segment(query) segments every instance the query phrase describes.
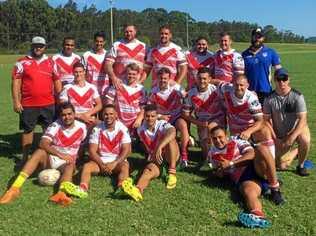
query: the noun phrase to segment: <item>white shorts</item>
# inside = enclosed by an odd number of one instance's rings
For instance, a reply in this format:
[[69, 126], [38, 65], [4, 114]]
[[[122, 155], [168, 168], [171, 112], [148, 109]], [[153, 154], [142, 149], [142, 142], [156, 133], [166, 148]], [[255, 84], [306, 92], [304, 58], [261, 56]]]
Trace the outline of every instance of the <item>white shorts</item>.
[[57, 169], [63, 165], [66, 164], [66, 161], [54, 155], [49, 155], [49, 159], [51, 168], [53, 169]]

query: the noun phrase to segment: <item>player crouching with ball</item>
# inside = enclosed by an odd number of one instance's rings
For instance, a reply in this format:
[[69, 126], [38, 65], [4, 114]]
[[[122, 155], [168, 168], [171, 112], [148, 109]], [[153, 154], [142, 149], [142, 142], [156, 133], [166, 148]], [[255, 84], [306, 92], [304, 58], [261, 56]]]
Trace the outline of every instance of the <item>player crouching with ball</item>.
[[216, 126], [210, 130], [209, 135], [212, 141], [213, 145], [210, 149], [208, 156], [209, 162], [214, 169], [215, 174], [219, 177], [223, 177], [224, 175], [228, 175], [232, 181], [236, 184], [240, 191], [246, 204], [247, 210], [246, 212], [241, 212], [238, 216], [239, 222], [246, 227], [253, 228], [257, 227], [262, 228], [267, 228], [272, 224], [265, 218], [259, 197], [268, 185], [268, 181], [263, 177], [267, 175], [267, 166], [261, 161], [257, 161], [254, 150], [248, 141], [239, 139], [236, 135], [229, 139], [226, 134], [224, 129], [218, 126]]
[[[60, 104], [60, 118], [49, 126], [42, 137], [38, 149], [34, 152], [31, 158], [25, 165], [12, 185], [0, 199], [0, 204], [7, 204], [15, 200], [21, 193], [21, 188], [28, 177], [32, 175], [33, 172], [39, 168], [44, 169], [59, 169], [62, 173], [59, 181], [60, 185], [57, 193], [50, 197], [50, 201], [63, 206], [67, 206], [72, 203], [72, 199], [66, 195], [65, 190], [68, 185], [72, 185], [72, 178], [75, 168], [75, 163], [78, 151], [82, 142], [85, 138], [87, 133], [86, 125], [79, 121], [75, 120], [75, 111], [73, 106], [69, 103]], [[43, 178], [40, 182], [45, 184], [45, 180]]]

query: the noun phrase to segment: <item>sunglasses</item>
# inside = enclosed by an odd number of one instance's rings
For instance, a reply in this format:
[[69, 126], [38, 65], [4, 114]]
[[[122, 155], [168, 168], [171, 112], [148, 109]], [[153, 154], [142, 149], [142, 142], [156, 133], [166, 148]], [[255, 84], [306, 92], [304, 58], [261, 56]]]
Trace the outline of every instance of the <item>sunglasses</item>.
[[73, 44], [65, 44], [65, 46], [71, 46], [69, 47], [74, 46], [76, 45]]
[[41, 49], [45, 47], [45, 45], [41, 44], [33, 44], [32, 47], [35, 48], [41, 48]]
[[282, 76], [280, 76], [275, 79], [279, 82], [282, 81], [284, 81], [282, 82], [288, 81], [288, 76], [284, 75]]

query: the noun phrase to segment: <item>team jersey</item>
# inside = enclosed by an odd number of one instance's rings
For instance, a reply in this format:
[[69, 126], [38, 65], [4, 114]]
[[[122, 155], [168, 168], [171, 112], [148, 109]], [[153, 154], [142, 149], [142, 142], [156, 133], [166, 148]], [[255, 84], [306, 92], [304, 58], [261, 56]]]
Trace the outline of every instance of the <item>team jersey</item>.
[[115, 104], [119, 119], [120, 119], [122, 123], [130, 129], [137, 117], [137, 116], [141, 110], [142, 106], [146, 104], [146, 93], [143, 85], [139, 84], [135, 84], [135, 86], [130, 86], [123, 83], [121, 89], [116, 89], [111, 86], [106, 96], [108, 102]]
[[188, 93], [188, 95], [185, 100], [183, 110], [185, 112], [194, 112], [196, 118], [200, 121], [209, 121], [207, 122], [215, 121], [219, 123], [223, 126], [225, 125], [225, 115], [219, 94], [215, 85], [209, 84], [207, 90], [203, 92], [199, 92], [197, 87], [193, 87]]
[[122, 80], [125, 78], [126, 67], [127, 65], [132, 63], [136, 63], [141, 69], [142, 71], [145, 61], [146, 54], [147, 52], [146, 44], [136, 39], [135, 39], [130, 42], [126, 42], [125, 40], [121, 40], [113, 43], [113, 45], [106, 57], [106, 60], [114, 63], [113, 66], [113, 70], [116, 76]]
[[141, 141], [144, 145], [148, 154], [149, 154], [149, 159], [150, 161], [150, 156], [152, 153], [157, 147], [160, 141], [161, 140], [168, 129], [173, 127], [171, 124], [164, 120], [157, 120], [153, 131], [150, 131], [147, 126], [146, 122], [142, 122], [144, 123], [137, 129], [137, 133]]
[[166, 90], [162, 90], [157, 86], [154, 87], [151, 91], [151, 93], [148, 99], [148, 103], [151, 104], [156, 104], [158, 114], [165, 115], [169, 115], [171, 116], [169, 120], [168, 120], [170, 123], [174, 123], [176, 119], [180, 117], [182, 109], [182, 99], [184, 95], [182, 90], [181, 89], [180, 85], [176, 84], [174, 85], [169, 85], [167, 89]]
[[61, 53], [57, 53], [59, 54], [55, 54], [52, 58], [55, 63], [57, 67], [59, 78], [64, 86], [65, 85], [73, 82], [74, 78], [73, 71], [73, 65], [77, 62], [81, 60], [80, 56], [76, 54], [72, 53], [71, 56], [65, 56]]
[[257, 92], [262, 92], [269, 93], [272, 91], [271, 80], [271, 67], [276, 66], [281, 64], [280, 58], [274, 49], [269, 48], [265, 46], [263, 46], [255, 53], [252, 52], [251, 48], [249, 48], [242, 53], [244, 59], [245, 65], [245, 75], [247, 76], [249, 83], [249, 90]]
[[[217, 168], [219, 164], [220, 160], [225, 159], [230, 161], [234, 161], [237, 160], [242, 157], [243, 154], [248, 150], [249, 150], [253, 149], [250, 144], [250, 143], [244, 140], [240, 139], [236, 137], [231, 137], [230, 141], [227, 143], [225, 148], [221, 149], [218, 148], [214, 146], [211, 147], [208, 153], [208, 160], [212, 165], [215, 168]], [[229, 169], [225, 171], [235, 183], [237, 183], [242, 174], [246, 167], [242, 167], [234, 167]]]
[[23, 107], [40, 107], [52, 105], [55, 103], [53, 82], [59, 78], [57, 68], [53, 60], [45, 55], [44, 55], [38, 60], [29, 55], [27, 55], [17, 61], [13, 69], [12, 74], [12, 80], [20, 79], [22, 84], [21, 87], [21, 103]]
[[77, 120], [74, 121], [74, 126], [69, 128], [64, 127], [61, 120], [56, 120], [58, 121], [53, 122], [46, 130], [42, 137], [51, 141], [54, 148], [61, 153], [71, 155], [75, 160], [81, 144], [83, 142], [87, 134], [87, 129], [85, 124]]
[[114, 162], [120, 153], [122, 144], [131, 143], [131, 139], [129, 135], [128, 130], [120, 121], [116, 120], [114, 130], [111, 131], [107, 128], [105, 123], [103, 122], [94, 127], [90, 135], [89, 140], [89, 144], [98, 144], [98, 153], [100, 156], [103, 163]]
[[82, 61], [86, 68], [87, 74], [87, 81], [93, 84], [97, 87], [100, 96], [104, 96], [109, 86], [109, 80], [108, 76], [105, 72], [104, 67], [106, 51], [104, 49], [102, 54], [97, 54], [92, 50], [84, 53], [82, 57]]
[[214, 55], [212, 52], [208, 51], [207, 50], [205, 54], [200, 54], [195, 51], [190, 51], [186, 52], [186, 58], [188, 65], [188, 71], [187, 76], [188, 88], [191, 89], [196, 83], [198, 70], [203, 67], [207, 67], [209, 68], [211, 72], [213, 72], [214, 66]]
[[255, 92], [249, 91], [251, 90], [246, 90], [244, 96], [240, 99], [236, 97], [234, 92], [234, 88], [232, 84], [224, 84], [219, 87], [223, 101], [224, 106], [227, 111], [228, 122], [231, 135], [236, 135], [247, 129], [252, 126], [255, 122], [255, 117], [263, 116], [262, 109], [261, 105]]
[[66, 85], [60, 94], [60, 100], [63, 102], [69, 102], [74, 106], [75, 110], [75, 112], [79, 114], [87, 112], [94, 108], [95, 102], [96, 99], [100, 97], [98, 92], [95, 86], [87, 82], [84, 83], [86, 84], [82, 87], [74, 83]]
[[234, 76], [239, 74], [243, 74], [244, 72], [244, 61], [241, 55], [233, 49], [228, 52], [222, 50], [218, 50], [215, 55], [214, 58], [214, 78], [217, 79], [228, 82], [231, 82]]
[[187, 64], [185, 56], [181, 50], [183, 50], [179, 46], [171, 42], [170, 42], [168, 46], [163, 46], [159, 45], [151, 49], [148, 55], [146, 62], [146, 64], [152, 67], [152, 87], [156, 86], [158, 82], [158, 75], [157, 75], [159, 70], [164, 67], [168, 68], [171, 72], [171, 80], [175, 80], [177, 74], [178, 66]]

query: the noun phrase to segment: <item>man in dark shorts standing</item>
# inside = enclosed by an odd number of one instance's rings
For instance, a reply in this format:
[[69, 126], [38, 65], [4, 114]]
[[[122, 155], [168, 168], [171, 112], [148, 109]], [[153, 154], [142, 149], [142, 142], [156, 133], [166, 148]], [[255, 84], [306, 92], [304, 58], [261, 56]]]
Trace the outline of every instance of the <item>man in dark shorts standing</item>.
[[12, 72], [12, 91], [13, 107], [14, 111], [20, 114], [20, 129], [23, 130], [22, 141], [23, 163], [27, 160], [30, 148], [33, 142], [33, 131], [37, 123], [40, 124], [44, 130], [51, 122], [52, 124], [55, 114], [55, 99], [54, 94], [61, 92], [61, 83], [57, 76], [57, 71], [53, 60], [44, 54], [46, 47], [46, 42], [44, 38], [37, 36], [32, 39], [32, 40], [30, 53], [17, 61]]
[[[300, 176], [307, 176], [308, 174], [307, 170], [304, 166], [304, 163], [307, 157], [310, 147], [310, 133], [307, 122], [307, 111], [304, 96], [298, 91], [292, 88], [289, 83], [290, 79], [288, 73], [285, 69], [281, 68], [275, 72], [275, 76], [274, 77], [276, 88], [269, 97], [266, 98], [263, 109], [265, 120], [269, 121], [273, 128], [273, 132], [276, 148], [276, 162], [279, 168], [283, 170], [287, 168], [296, 157], [298, 157], [298, 164], [296, 170]], [[297, 147], [293, 147], [295, 143], [297, 143]]]
[[249, 90], [254, 91], [257, 93], [259, 100], [262, 105], [264, 100], [270, 93], [272, 91], [270, 74], [272, 65], [276, 69], [280, 69], [281, 67], [280, 57], [275, 50], [267, 47], [263, 44], [265, 39], [264, 33], [261, 28], [257, 28], [252, 31], [251, 38], [251, 44], [249, 48], [245, 50], [242, 54], [244, 60], [245, 66], [245, 74], [249, 81]]

